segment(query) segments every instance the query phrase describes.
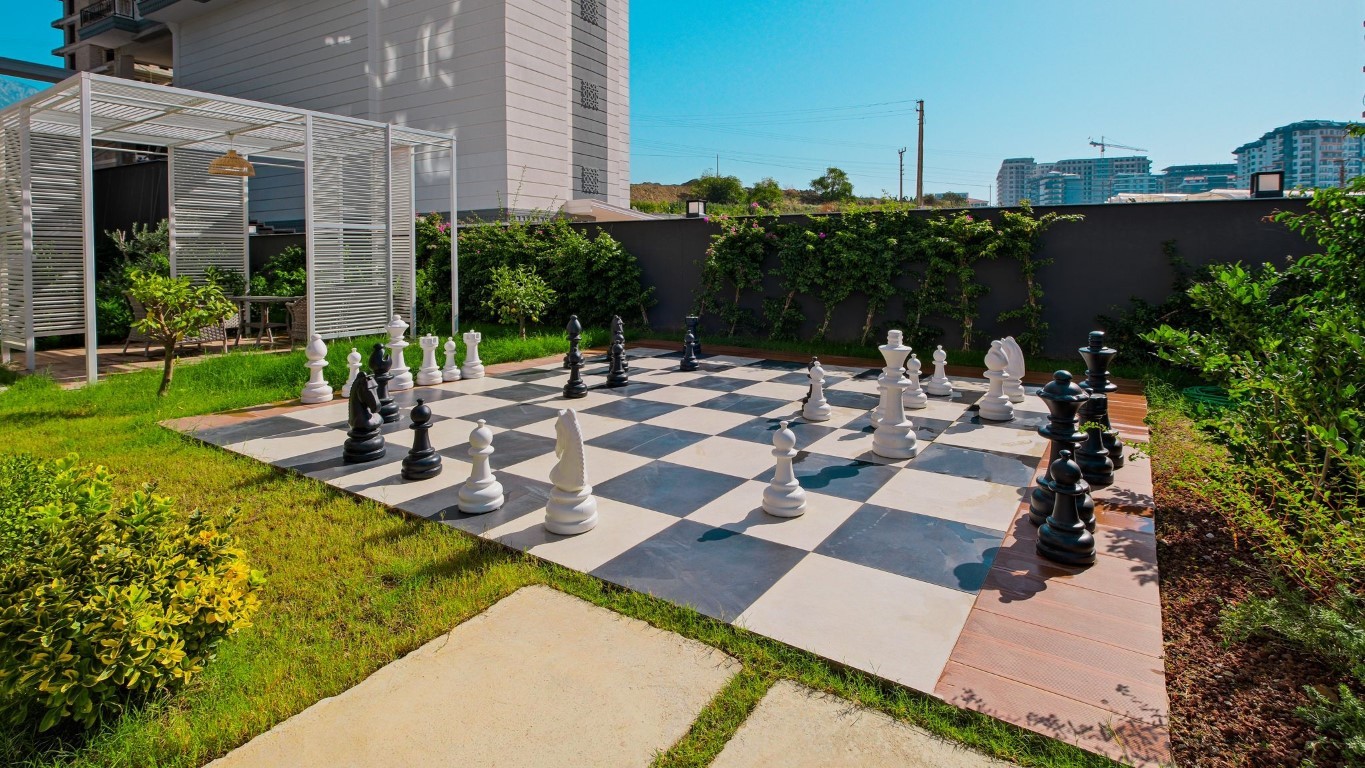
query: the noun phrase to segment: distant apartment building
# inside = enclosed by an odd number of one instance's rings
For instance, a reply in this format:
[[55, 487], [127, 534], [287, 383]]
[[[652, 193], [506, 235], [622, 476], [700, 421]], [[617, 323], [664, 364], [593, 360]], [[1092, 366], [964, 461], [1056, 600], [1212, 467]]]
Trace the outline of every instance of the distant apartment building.
[[[998, 204], [1002, 206], [1016, 205], [1025, 198], [1035, 204], [1094, 204], [1103, 203], [1114, 194], [1116, 177], [1127, 174], [1150, 174], [1151, 162], [1146, 156], [1106, 157], [1061, 160], [1048, 163], [1038, 163], [1032, 158], [1012, 158], [1004, 161], [997, 175]], [[1040, 201], [1045, 197], [1050, 200], [1069, 199], [1069, 203], [1044, 203]]]
[[1234, 149], [1237, 183], [1241, 187], [1249, 187], [1251, 174], [1262, 171], [1284, 171], [1284, 188], [1309, 187], [1340, 187], [1347, 180], [1362, 173], [1362, 138], [1347, 135], [1348, 123], [1324, 120], [1306, 120], [1279, 127], [1264, 134], [1257, 140]]
[[1207, 164], [1168, 166], [1159, 174], [1118, 174], [1114, 180], [1114, 195], [1169, 194], [1196, 194], [1215, 189], [1230, 189], [1236, 187], [1236, 165], [1230, 164]]
[[[558, 209], [572, 200], [629, 207], [629, 99], [628, 0], [153, 0], [65, 0], [65, 15], [55, 25], [67, 29], [68, 45], [59, 50], [72, 69], [90, 69], [97, 60], [111, 74], [137, 78], [141, 62], [163, 66], [175, 86], [455, 134], [458, 141], [459, 213], [489, 215]], [[266, 222], [298, 219], [299, 172], [263, 166], [250, 184], [251, 217]], [[445, 209], [449, 177], [418, 161], [417, 193], [419, 210]]]

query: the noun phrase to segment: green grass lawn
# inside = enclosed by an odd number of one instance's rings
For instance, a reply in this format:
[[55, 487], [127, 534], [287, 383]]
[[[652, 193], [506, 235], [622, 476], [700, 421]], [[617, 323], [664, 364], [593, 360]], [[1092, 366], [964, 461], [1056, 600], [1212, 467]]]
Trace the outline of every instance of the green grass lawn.
[[[288, 355], [228, 354], [179, 369], [169, 396], [155, 397], [160, 370], [122, 375], [92, 387], [64, 391], [43, 378], [23, 378], [0, 396], [0, 423], [10, 425], [8, 449], [51, 458], [73, 452], [113, 470], [125, 490], [149, 483], [179, 500], [182, 511], [241, 509], [235, 532], [251, 563], [269, 576], [255, 625], [228, 639], [206, 671], [182, 691], [133, 710], [87, 737], [35, 737], [28, 731], [0, 729], [0, 764], [36, 766], [196, 766], [224, 753], [324, 697], [335, 695], [524, 585], [541, 583], [721, 649], [743, 662], [743, 669], [703, 711], [685, 738], [655, 760], [661, 766], [704, 766], [723, 746], [773, 682], [785, 678], [847, 697], [990, 754], [1028, 766], [1097, 766], [1114, 764], [1075, 748], [855, 672], [667, 602], [622, 589], [433, 523], [405, 519], [376, 503], [195, 441], [157, 425], [161, 420], [295, 398], [306, 377], [302, 350]], [[539, 333], [524, 341], [505, 329], [486, 328], [480, 357], [487, 363], [564, 353], [568, 346], [560, 333]], [[330, 345], [328, 377], [335, 386], [344, 379], [349, 342]]]

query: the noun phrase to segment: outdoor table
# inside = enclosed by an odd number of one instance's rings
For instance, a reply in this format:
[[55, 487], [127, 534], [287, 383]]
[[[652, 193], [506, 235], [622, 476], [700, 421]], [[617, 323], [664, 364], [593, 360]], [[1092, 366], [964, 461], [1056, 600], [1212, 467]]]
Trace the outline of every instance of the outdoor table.
[[[300, 296], [281, 296], [249, 295], [245, 296], [228, 296], [228, 300], [239, 305], [241, 314], [241, 329], [250, 329], [250, 304], [264, 304], [257, 327], [256, 344], [260, 346], [263, 336], [270, 332], [270, 344], [274, 343], [272, 326], [269, 322], [270, 307], [275, 304], [286, 305], [301, 298]], [[239, 331], [238, 344], [242, 338]]]

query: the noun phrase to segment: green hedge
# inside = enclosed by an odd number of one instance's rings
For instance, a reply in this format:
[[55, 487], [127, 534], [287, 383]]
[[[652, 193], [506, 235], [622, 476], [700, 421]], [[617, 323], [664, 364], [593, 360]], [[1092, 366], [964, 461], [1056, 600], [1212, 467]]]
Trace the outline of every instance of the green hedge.
[[123, 709], [130, 699], [182, 685], [202, 670], [223, 637], [249, 625], [263, 578], [250, 569], [227, 531], [232, 517], [220, 526], [196, 510], [183, 519], [175, 514], [173, 501], [145, 488], [121, 499], [115, 495], [112, 476], [101, 467], [83, 467], [74, 456], [50, 463], [19, 455], [0, 458], [0, 653], [0, 712], [13, 725], [36, 719], [39, 731], [70, 721], [88, 727]]

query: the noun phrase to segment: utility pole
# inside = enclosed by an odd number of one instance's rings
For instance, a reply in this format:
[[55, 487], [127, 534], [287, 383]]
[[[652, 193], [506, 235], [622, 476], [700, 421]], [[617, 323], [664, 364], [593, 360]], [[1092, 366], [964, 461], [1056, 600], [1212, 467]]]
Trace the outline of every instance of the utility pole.
[[920, 98], [917, 102], [918, 122], [918, 144], [916, 178], [916, 207], [923, 207], [923, 170], [924, 148], [924, 131], [925, 115], [924, 100]]
[[907, 147], [903, 147], [898, 150], [899, 160], [899, 183], [898, 202], [905, 202], [903, 186], [904, 180], [904, 155], [907, 150]]
[[720, 170], [719, 155], [717, 152], [716, 159], [716, 175], [718, 179], [720, 176]]

